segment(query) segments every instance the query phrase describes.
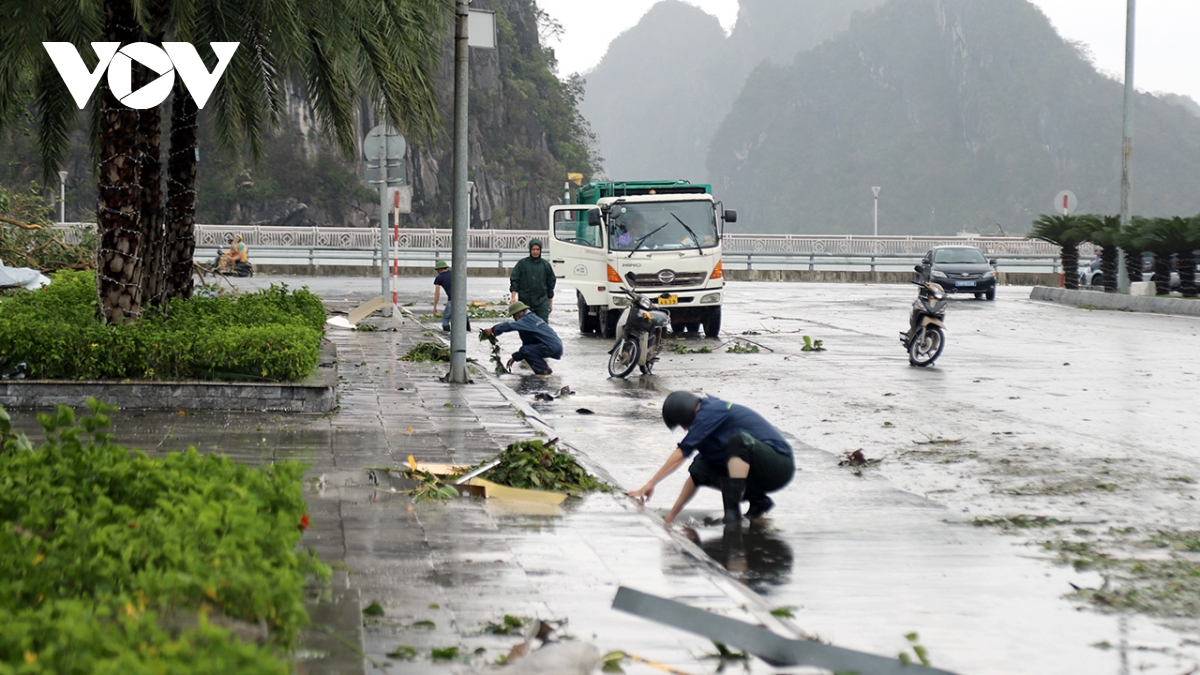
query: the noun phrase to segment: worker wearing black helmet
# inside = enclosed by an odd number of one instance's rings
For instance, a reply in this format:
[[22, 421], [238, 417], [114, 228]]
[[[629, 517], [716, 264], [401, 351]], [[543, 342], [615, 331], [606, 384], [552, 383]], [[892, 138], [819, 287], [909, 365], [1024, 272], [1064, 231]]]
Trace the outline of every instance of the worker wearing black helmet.
[[669, 428], [682, 427], [688, 432], [660, 469], [646, 485], [627, 494], [645, 501], [651, 497], [657, 484], [673, 472], [693, 453], [697, 455], [688, 468], [689, 476], [674, 505], [664, 519], [669, 525], [702, 486], [721, 489], [725, 524], [741, 523], [740, 501], [750, 502], [746, 517], [753, 520], [765, 514], [775, 504], [767, 495], [786, 486], [795, 473], [792, 449], [776, 428], [757, 413], [747, 407], [710, 397], [702, 398], [687, 391], [676, 391], [667, 396], [662, 409], [663, 419]]

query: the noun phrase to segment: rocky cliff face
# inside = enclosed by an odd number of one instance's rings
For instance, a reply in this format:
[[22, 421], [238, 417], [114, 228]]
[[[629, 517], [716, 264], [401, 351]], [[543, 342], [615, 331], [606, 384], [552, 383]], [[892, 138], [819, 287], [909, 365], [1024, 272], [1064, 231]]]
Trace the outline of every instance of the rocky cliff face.
[[[880, 234], [945, 234], [963, 230], [1025, 232], [1062, 188], [1076, 191], [1082, 211], [1114, 214], [1119, 207], [1122, 86], [1103, 76], [1054, 30], [1044, 15], [1026, 0], [894, 0], [872, 12], [858, 15], [847, 32], [800, 56], [791, 65], [762, 68], [753, 74], [714, 139], [709, 158], [710, 176], [727, 202], [740, 208], [739, 228], [756, 232], [865, 233], [872, 232], [872, 186], [880, 186]], [[1145, 93], [1137, 96], [1134, 162], [1134, 209], [1146, 215], [1188, 215], [1200, 210], [1193, 177], [1200, 171], [1200, 121], [1184, 107]]]
[[884, 0], [740, 0], [738, 20], [727, 37], [716, 18], [681, 0], [664, 0], [656, 4], [635, 27], [615, 38], [601, 63], [587, 75], [587, 96], [580, 108], [595, 130], [607, 175], [617, 180], [679, 178], [700, 181], [707, 179], [706, 157], [714, 132], [731, 107], [750, 72], [764, 62], [789, 64], [797, 53], [807, 51], [847, 27], [854, 12], [879, 5]]
[[[471, 201], [472, 228], [522, 229], [544, 227], [547, 208], [560, 200], [567, 171], [593, 175], [596, 162], [588, 128], [575, 107], [582, 92], [581, 83], [560, 81], [555, 74], [553, 52], [540, 44], [539, 32], [545, 21], [533, 0], [475, 0], [472, 8], [496, 11], [499, 46], [497, 50], [471, 49], [468, 178], [475, 186]], [[348, 162], [322, 137], [300, 86], [289, 85], [285, 125], [271, 136], [266, 159], [255, 168], [243, 157], [216, 157], [202, 166], [201, 221], [300, 226], [379, 226], [379, 193], [364, 186], [361, 150], [353, 162]], [[400, 219], [403, 227], [449, 228], [452, 220], [454, 46], [448, 36], [435, 79], [443, 122], [442, 133], [431, 139], [409, 138], [406, 165], [408, 180], [414, 189], [413, 213]], [[364, 104], [358, 114], [359, 139], [378, 123], [371, 106]]]

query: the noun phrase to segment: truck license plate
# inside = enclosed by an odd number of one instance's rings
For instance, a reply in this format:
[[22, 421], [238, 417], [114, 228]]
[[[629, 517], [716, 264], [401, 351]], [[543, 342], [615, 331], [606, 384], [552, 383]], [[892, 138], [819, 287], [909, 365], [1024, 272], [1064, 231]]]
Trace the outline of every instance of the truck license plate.
[[976, 281], [958, 281], [955, 286], [964, 287], [971, 287], [976, 286]]
[[658, 305], [674, 305], [678, 304], [678, 296], [673, 294], [671, 295], [661, 296], [656, 299]]

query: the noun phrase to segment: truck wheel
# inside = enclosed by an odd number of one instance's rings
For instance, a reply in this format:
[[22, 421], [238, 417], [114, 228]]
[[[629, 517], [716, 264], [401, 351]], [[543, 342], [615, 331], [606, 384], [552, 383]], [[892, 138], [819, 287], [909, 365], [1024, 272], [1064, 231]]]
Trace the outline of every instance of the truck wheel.
[[589, 314], [589, 308], [581, 292], [577, 291], [577, 303], [579, 315], [579, 326], [581, 333], [588, 334], [599, 331], [599, 319], [595, 316]]
[[703, 325], [705, 337], [714, 339], [719, 336], [721, 325], [721, 307], [718, 306], [711, 309], [705, 316], [703, 320]]
[[602, 310], [599, 318], [601, 335], [605, 338], [614, 338], [616, 334], [616, 328], [621, 316], [622, 310]]

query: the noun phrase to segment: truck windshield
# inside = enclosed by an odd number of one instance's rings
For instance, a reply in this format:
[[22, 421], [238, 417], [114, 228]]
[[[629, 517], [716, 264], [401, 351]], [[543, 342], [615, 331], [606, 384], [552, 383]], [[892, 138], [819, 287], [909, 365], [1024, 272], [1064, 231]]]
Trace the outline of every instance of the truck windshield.
[[686, 202], [615, 203], [610, 210], [608, 227], [610, 250], [617, 251], [690, 249], [717, 246], [718, 234], [712, 202], [707, 201], [684, 201]]

